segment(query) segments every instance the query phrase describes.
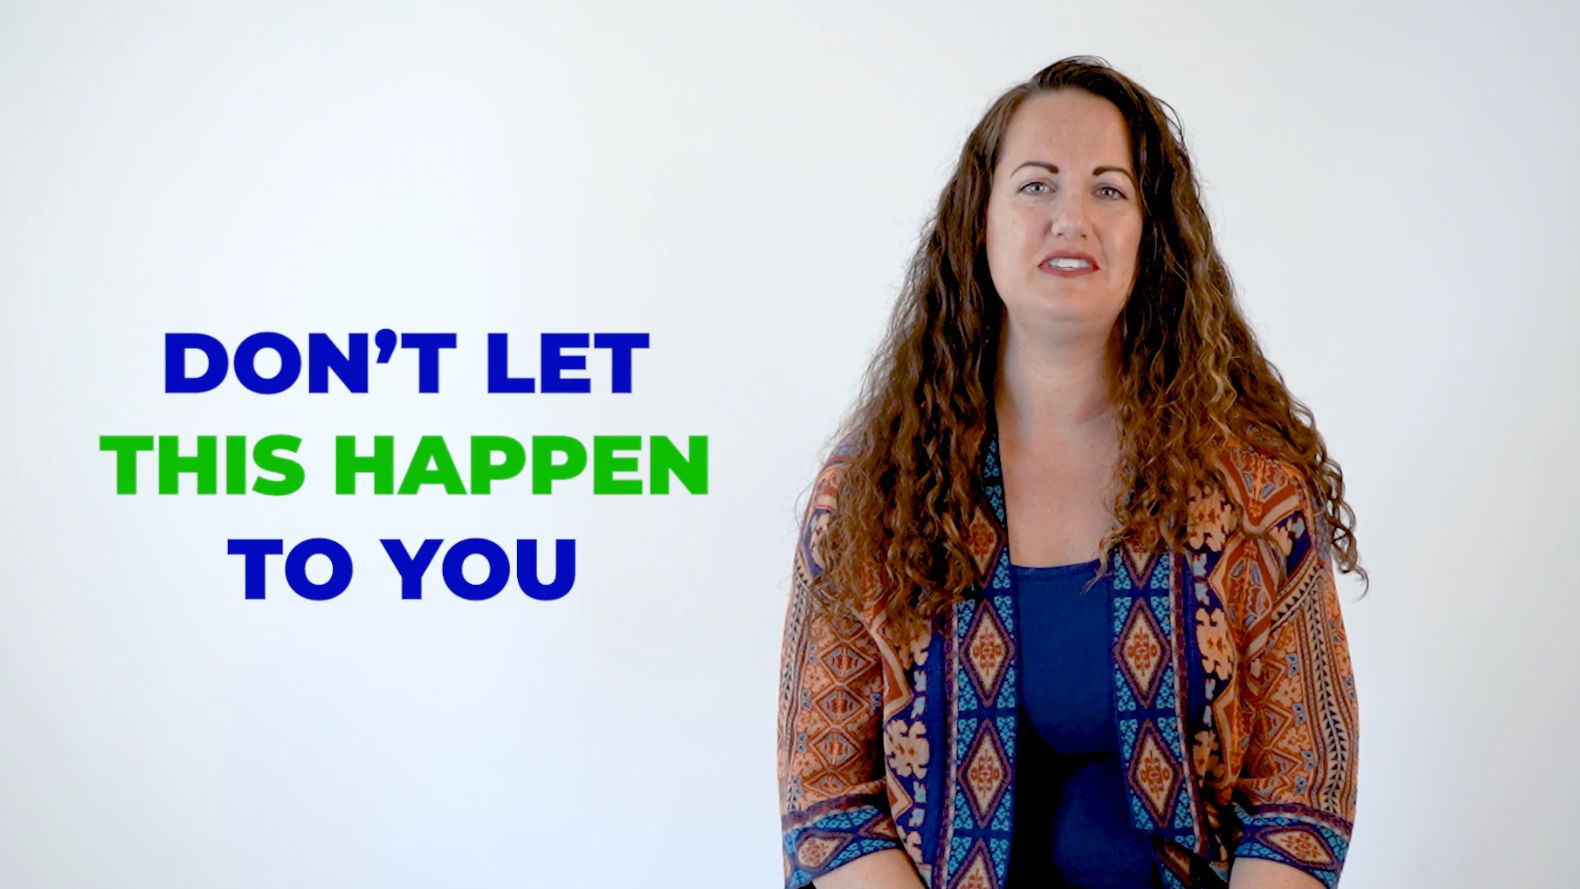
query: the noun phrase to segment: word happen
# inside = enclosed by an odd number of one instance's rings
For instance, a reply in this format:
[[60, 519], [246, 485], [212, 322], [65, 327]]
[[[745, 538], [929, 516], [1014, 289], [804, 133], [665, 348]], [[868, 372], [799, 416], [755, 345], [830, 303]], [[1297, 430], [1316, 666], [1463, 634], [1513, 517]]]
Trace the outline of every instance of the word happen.
[[[669, 495], [673, 478], [692, 495], [708, 493], [708, 436], [690, 436], [685, 454], [667, 436], [611, 435], [591, 437], [591, 447], [573, 436], [541, 435], [530, 438], [530, 486], [533, 494], [552, 495], [555, 483], [575, 479], [590, 467], [594, 495], [643, 495], [644, 479], [630, 474], [642, 472], [646, 456], [646, 494]], [[359, 475], [371, 476], [372, 493], [410, 495], [432, 485], [449, 494], [491, 494], [494, 484], [520, 476], [528, 466], [528, 445], [510, 436], [471, 436], [467, 445], [470, 469], [464, 479], [449, 446], [443, 436], [421, 436], [396, 486], [394, 436], [373, 436], [371, 453], [359, 449], [357, 436], [335, 437], [335, 494], [356, 494]], [[197, 495], [216, 494], [219, 486], [219, 435], [197, 436], [193, 452], [182, 454], [179, 436], [100, 436], [100, 451], [116, 453], [116, 494], [138, 493], [139, 453], [156, 451], [157, 491], [161, 494], [178, 494], [182, 475], [192, 475]], [[224, 493], [281, 496], [300, 491], [306, 480], [305, 468], [294, 458], [303, 440], [286, 434], [260, 437], [249, 450], [247, 436], [224, 436]], [[278, 477], [253, 476], [249, 487], [249, 466]]]
[[[268, 395], [283, 393], [298, 382], [303, 366], [302, 349], [290, 338], [278, 332], [259, 332], [242, 339], [232, 355], [218, 338], [201, 333], [166, 333], [165, 338], [165, 393], [202, 393], [216, 389], [232, 370], [239, 384], [251, 392]], [[611, 357], [610, 392], [632, 393], [633, 351], [650, 348], [648, 333], [542, 333], [540, 337], [540, 370], [543, 393], [591, 393], [592, 379], [565, 374], [587, 370], [587, 356], [568, 350], [607, 349]], [[344, 351], [325, 333], [309, 333], [306, 360], [309, 393], [328, 393], [331, 373], [351, 394], [369, 392], [369, 334], [350, 333]], [[439, 393], [441, 352], [457, 348], [456, 333], [401, 333], [385, 328], [373, 334], [377, 364], [388, 364], [397, 348], [417, 353], [419, 393]], [[508, 333], [488, 333], [488, 393], [532, 393], [538, 390], [536, 378], [510, 376]], [[258, 356], [267, 350], [275, 355], [279, 365], [269, 377], [258, 370]], [[206, 360], [206, 367], [196, 376], [188, 375], [188, 352], [199, 352]]]
[[[511, 560], [502, 546], [485, 538], [467, 538], [452, 545], [442, 559], [441, 574], [447, 588], [457, 597], [480, 602], [494, 597], [508, 585], [512, 574]], [[284, 559], [284, 573], [288, 585], [299, 597], [321, 602], [337, 597], [348, 588], [355, 570], [351, 556], [341, 544], [329, 538], [310, 538], [294, 545]], [[575, 540], [561, 539], [555, 542], [555, 576], [548, 584], [539, 581], [537, 540], [517, 539], [515, 574], [518, 587], [530, 598], [547, 601], [563, 598], [574, 585], [576, 573]], [[402, 541], [393, 538], [380, 541], [401, 579], [401, 599], [422, 599], [423, 579], [443, 543], [441, 539], [425, 539], [415, 553], [409, 552]], [[244, 599], [266, 599], [267, 557], [284, 553], [283, 539], [229, 539], [226, 553], [244, 557]], [[325, 557], [330, 565], [330, 577], [319, 583], [308, 578], [307, 562], [315, 556]], [[471, 557], [481, 557], [488, 565], [487, 577], [474, 583], [464, 575], [464, 564]]]

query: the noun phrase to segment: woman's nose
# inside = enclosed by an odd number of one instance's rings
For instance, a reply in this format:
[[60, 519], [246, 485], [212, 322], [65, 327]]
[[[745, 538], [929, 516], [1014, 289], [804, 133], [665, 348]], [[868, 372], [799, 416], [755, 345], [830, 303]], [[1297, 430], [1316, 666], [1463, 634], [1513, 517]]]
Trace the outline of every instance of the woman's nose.
[[1051, 221], [1051, 233], [1056, 237], [1074, 241], [1087, 236], [1090, 230], [1086, 207], [1079, 196], [1071, 196], [1056, 203]]

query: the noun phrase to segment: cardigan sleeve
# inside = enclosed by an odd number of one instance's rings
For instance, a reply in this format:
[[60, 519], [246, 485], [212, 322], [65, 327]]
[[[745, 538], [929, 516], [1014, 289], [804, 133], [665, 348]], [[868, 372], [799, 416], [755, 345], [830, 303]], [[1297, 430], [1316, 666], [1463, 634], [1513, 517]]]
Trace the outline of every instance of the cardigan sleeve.
[[809, 585], [821, 569], [818, 546], [831, 511], [840, 466], [832, 464], [820, 474], [804, 519], [795, 554], [791, 594], [784, 630], [778, 722], [778, 769], [786, 889], [806, 886], [817, 877], [868, 853], [900, 847], [886, 796], [880, 733], [883, 686], [882, 667], [876, 641], [861, 621], [838, 618], [813, 605]]
[[1268, 525], [1267, 574], [1278, 583], [1254, 619], [1246, 650], [1246, 702], [1250, 721], [1245, 765], [1234, 796], [1242, 826], [1234, 857], [1268, 859], [1296, 867], [1331, 887], [1336, 885], [1348, 845], [1355, 811], [1357, 748], [1357, 698], [1329, 553], [1329, 536], [1303, 479], [1294, 478], [1294, 506]]

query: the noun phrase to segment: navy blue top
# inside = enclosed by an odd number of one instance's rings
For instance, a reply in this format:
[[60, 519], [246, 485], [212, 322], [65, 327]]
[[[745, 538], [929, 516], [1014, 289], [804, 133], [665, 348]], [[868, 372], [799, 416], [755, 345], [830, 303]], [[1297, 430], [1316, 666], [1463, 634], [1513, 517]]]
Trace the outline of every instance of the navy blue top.
[[1074, 889], [1151, 889], [1161, 886], [1145, 832], [1132, 827], [1119, 759], [1117, 726], [1113, 709], [1110, 649], [1112, 642], [1111, 586], [1107, 574], [1087, 588], [1099, 569], [1098, 561], [1083, 564], [1035, 568], [1014, 565], [1020, 652], [1020, 731], [1015, 763], [1015, 804], [1007, 889], [1070, 887]]

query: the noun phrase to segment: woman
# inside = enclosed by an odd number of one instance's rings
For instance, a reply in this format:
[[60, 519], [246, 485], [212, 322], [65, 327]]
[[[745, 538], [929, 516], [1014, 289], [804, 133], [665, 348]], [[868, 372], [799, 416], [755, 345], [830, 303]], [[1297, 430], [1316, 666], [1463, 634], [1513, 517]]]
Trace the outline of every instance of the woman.
[[1196, 886], [1246, 888], [1335, 886], [1350, 836], [1355, 794], [1356, 701], [1332, 570], [1360, 571], [1340, 473], [1303, 408], [1259, 351], [1215, 248], [1179, 132], [1160, 101], [1098, 59], [1058, 61], [997, 100], [969, 137], [913, 264], [890, 331], [846, 434], [816, 483], [801, 537], [786, 628], [779, 718], [781, 799], [788, 886], [867, 889]]

